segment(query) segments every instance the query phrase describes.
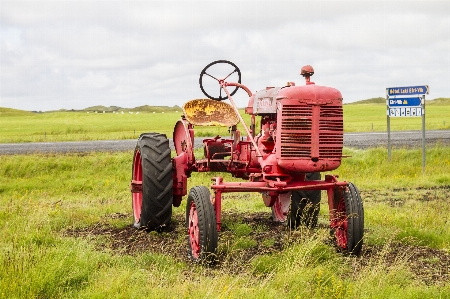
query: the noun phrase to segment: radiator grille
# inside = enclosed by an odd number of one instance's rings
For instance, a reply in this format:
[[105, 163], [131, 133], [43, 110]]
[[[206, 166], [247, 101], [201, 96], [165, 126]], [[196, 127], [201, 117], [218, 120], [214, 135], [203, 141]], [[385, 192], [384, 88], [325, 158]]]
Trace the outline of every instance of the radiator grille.
[[[342, 106], [320, 106], [320, 111], [316, 110], [317, 117], [313, 117], [313, 106], [309, 105], [283, 105], [281, 124], [281, 157], [292, 158], [311, 158], [312, 142], [318, 142], [319, 148], [319, 159], [340, 159], [342, 155], [343, 135], [343, 111]], [[312, 136], [313, 127], [318, 128], [318, 136]], [[314, 120], [319, 123], [313, 123]]]
[[295, 118], [297, 119], [291, 118], [284, 118], [281, 129], [284, 130], [292, 131], [305, 130], [310, 130], [310, 129], [312, 125], [312, 120], [310, 119], [303, 119]]
[[312, 141], [311, 137], [312, 119], [312, 106], [302, 105], [283, 105], [282, 113], [281, 134], [281, 157], [311, 157], [311, 150], [310, 145]]
[[319, 153], [321, 158], [336, 159], [340, 159], [342, 155], [342, 146], [341, 148], [333, 147], [320, 147]]
[[320, 115], [321, 119], [323, 117], [343, 117], [343, 111], [342, 107], [338, 106], [321, 106]]
[[283, 105], [283, 109], [282, 116], [301, 117], [312, 117], [312, 106], [300, 105]]

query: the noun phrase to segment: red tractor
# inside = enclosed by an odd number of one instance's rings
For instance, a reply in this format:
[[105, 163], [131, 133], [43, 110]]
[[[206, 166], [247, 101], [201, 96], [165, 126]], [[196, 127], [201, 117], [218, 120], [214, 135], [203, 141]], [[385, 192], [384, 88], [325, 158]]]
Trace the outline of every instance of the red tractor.
[[[322, 189], [327, 191], [331, 234], [338, 248], [347, 253], [358, 255], [361, 251], [363, 241], [364, 217], [362, 201], [358, 189], [351, 183], [337, 180], [337, 176], [325, 175], [322, 181], [320, 172], [333, 171], [340, 166], [343, 146], [343, 118], [342, 95], [337, 89], [315, 85], [309, 78], [315, 73], [311, 65], [301, 68], [301, 75], [307, 80], [305, 85], [297, 86], [292, 81], [282, 87], [269, 87], [254, 93], [241, 83], [241, 72], [234, 63], [220, 59], [209, 64], [201, 71], [199, 80], [200, 88], [208, 98], [189, 101], [182, 106], [184, 114], [174, 127], [173, 138], [176, 156], [172, 158], [168, 140], [165, 134], [151, 133], [140, 134], [134, 154], [131, 187], [135, 227], [161, 231], [171, 223], [172, 206], [179, 207], [183, 197], [188, 194], [186, 208], [186, 219], [189, 256], [196, 261], [213, 261], [218, 245], [218, 233], [221, 229], [221, 210], [222, 194], [229, 192], [259, 192], [266, 206], [272, 208], [272, 216], [275, 221], [284, 222], [294, 228], [300, 225], [314, 227], [317, 223]], [[231, 136], [228, 140], [219, 137], [203, 139], [204, 155], [200, 160], [194, 156], [194, 126], [217, 125], [229, 127]], [[213, 177], [211, 187], [195, 186], [187, 193], [187, 180], [193, 172], [210, 172], [226, 172], [244, 181], [236, 182], [225, 182], [222, 177]], [[240, 87], [250, 96], [244, 112], [250, 115], [250, 126], [246, 125], [232, 98]], [[220, 97], [212, 97], [207, 89], [212, 82]], [[236, 127], [240, 121], [245, 131], [244, 137]], [[224, 76], [219, 77], [212, 73], [214, 69], [223, 72]], [[222, 102], [227, 99], [231, 104]]]

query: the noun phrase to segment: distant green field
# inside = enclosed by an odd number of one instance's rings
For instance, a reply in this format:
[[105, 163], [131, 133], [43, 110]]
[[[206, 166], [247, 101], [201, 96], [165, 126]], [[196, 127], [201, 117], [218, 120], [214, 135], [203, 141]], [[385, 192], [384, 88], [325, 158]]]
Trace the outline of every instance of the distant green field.
[[[182, 112], [178, 107], [161, 107], [154, 107], [144, 106], [125, 111], [116, 107], [107, 109], [103, 107], [98, 107], [98, 111], [93, 107], [87, 111], [80, 112], [64, 111], [40, 113], [36, 113], [4, 108], [0, 108], [0, 143], [26, 142], [63, 141], [135, 139], [143, 132], [155, 132], [164, 133], [171, 137], [175, 123], [180, 119]], [[386, 118], [386, 106], [379, 99], [363, 101], [359, 104], [344, 104], [344, 131], [349, 132], [387, 131]], [[426, 130], [433, 130], [450, 129], [450, 99], [438, 99], [433, 101], [427, 101], [426, 112]], [[395, 131], [408, 130], [421, 130], [421, 118], [391, 118], [391, 130]], [[220, 127], [195, 127], [195, 136], [213, 136], [217, 135], [228, 136], [228, 128]], [[248, 124], [249, 118], [241, 108], [241, 113]]]
[[[360, 104], [358, 105], [344, 105], [344, 128], [345, 132], [387, 131], [387, 127], [386, 104]], [[426, 130], [446, 130], [450, 129], [450, 104], [448, 105], [430, 105], [426, 106], [425, 122]], [[422, 117], [413, 117], [411, 118], [391, 118], [390, 125], [392, 131], [421, 130], [422, 126]]]

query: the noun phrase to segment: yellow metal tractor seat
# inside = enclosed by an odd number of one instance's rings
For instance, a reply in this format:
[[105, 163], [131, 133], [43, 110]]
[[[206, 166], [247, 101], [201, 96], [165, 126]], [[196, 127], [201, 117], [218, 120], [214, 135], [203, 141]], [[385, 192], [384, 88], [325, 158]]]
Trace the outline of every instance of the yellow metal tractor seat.
[[225, 102], [207, 99], [196, 99], [188, 102], [184, 104], [182, 108], [185, 116], [188, 121], [193, 125], [206, 126], [223, 126], [228, 127], [233, 126], [239, 123], [239, 119], [231, 105]]

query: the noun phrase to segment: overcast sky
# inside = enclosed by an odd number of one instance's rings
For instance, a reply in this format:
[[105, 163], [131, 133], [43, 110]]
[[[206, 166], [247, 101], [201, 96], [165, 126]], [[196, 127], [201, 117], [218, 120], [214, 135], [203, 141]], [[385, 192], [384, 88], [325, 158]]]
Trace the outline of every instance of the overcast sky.
[[[426, 98], [450, 97], [450, 1], [361, 1], [134, 1], [0, 1], [0, 107], [45, 111], [63, 109], [80, 109], [95, 105], [133, 107], [145, 105], [174, 106], [195, 98], [204, 98], [198, 84], [198, 78], [202, 68], [212, 61], [221, 59], [233, 61], [242, 71], [242, 82], [254, 92], [269, 86], [281, 86], [290, 81], [305, 84], [299, 73], [302, 65], [311, 64], [316, 71], [312, 79], [316, 84], [335, 87], [341, 91], [345, 103], [376, 97], [385, 97], [386, 87], [430, 85], [430, 93]], [[242, 90], [235, 95], [238, 107], [245, 107], [248, 98]]]

